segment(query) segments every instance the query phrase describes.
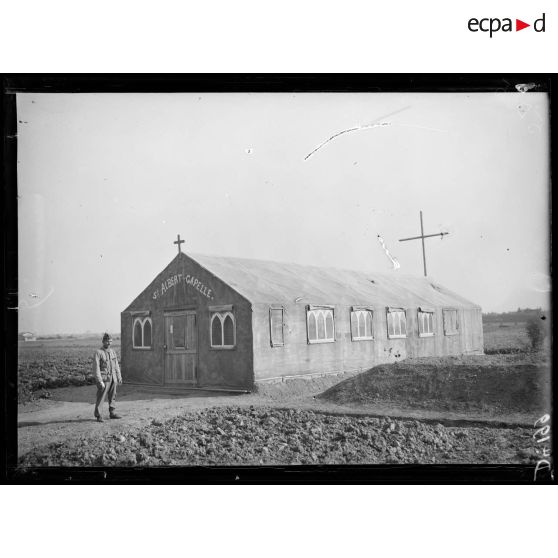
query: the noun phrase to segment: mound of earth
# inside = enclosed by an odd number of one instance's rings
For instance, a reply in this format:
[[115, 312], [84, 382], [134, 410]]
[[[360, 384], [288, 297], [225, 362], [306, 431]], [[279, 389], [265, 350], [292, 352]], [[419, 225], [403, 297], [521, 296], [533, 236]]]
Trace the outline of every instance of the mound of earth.
[[428, 359], [403, 362], [378, 366], [339, 383], [317, 396], [321, 400], [344, 405], [355, 405], [372, 404], [378, 401], [388, 401], [410, 407], [465, 411], [479, 409], [485, 411], [503, 412], [507, 411], [532, 413], [535, 417], [546, 413], [550, 408], [550, 371], [546, 365], [530, 363], [511, 363], [499, 364], [486, 361], [486, 357], [476, 360]]
[[91, 466], [230, 465], [347, 464], [404, 463], [532, 463], [537, 459], [530, 429], [519, 428], [451, 427], [410, 420], [332, 415], [307, 410], [246, 407], [220, 407], [185, 414], [163, 421], [156, 419], [147, 427], [129, 429], [126, 433], [106, 434], [97, 438], [83, 437], [70, 441], [54, 443], [25, 454], [19, 460], [19, 467], [62, 466]]
[[262, 382], [256, 384], [253, 392], [257, 395], [273, 401], [289, 400], [293, 400], [319, 394], [325, 390], [339, 383], [344, 378], [351, 377], [356, 373], [352, 372], [345, 372], [347, 373], [332, 374], [314, 377], [304, 377], [304, 376], [288, 378], [277, 382]]

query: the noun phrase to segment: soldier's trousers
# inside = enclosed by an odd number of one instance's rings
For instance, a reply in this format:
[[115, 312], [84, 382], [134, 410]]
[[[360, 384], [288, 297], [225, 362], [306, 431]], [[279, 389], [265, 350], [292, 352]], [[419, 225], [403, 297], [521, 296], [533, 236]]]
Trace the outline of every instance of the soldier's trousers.
[[95, 417], [100, 416], [99, 409], [102, 405], [106, 396], [108, 398], [109, 408], [109, 413], [114, 413], [116, 409], [116, 388], [117, 384], [116, 379], [112, 378], [112, 379], [106, 381], [104, 389], [97, 385], [97, 391], [95, 409], [94, 413]]

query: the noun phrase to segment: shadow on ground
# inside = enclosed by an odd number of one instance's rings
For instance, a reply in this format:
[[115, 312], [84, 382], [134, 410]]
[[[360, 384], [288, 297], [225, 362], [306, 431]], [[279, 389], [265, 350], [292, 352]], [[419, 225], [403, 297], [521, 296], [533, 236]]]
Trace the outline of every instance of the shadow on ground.
[[[228, 397], [244, 394], [239, 393], [203, 390], [189, 390], [171, 391], [163, 388], [127, 385], [122, 385], [117, 387], [117, 401], [161, 400], [170, 400], [200, 397]], [[80, 386], [78, 387], [71, 387], [59, 388], [51, 390], [49, 399], [52, 401], [71, 402], [86, 403], [94, 403], [96, 394], [96, 386]]]
[[18, 422], [18, 428], [28, 427], [35, 426], [40, 426], [48, 424], [62, 424], [77, 423], [96, 422], [96, 418], [89, 418], [85, 419], [76, 419], [60, 420], [44, 422], [31, 421], [25, 422]]

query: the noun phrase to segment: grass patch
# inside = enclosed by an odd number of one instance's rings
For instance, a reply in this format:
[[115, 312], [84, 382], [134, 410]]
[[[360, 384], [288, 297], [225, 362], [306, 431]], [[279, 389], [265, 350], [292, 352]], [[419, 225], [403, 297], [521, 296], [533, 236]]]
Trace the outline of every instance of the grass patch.
[[530, 355], [526, 358], [509, 355], [496, 355], [492, 357], [453, 357], [433, 359], [410, 359], [404, 362], [377, 366], [359, 375], [344, 381], [322, 393], [319, 398], [336, 404], [351, 405], [372, 404], [378, 402], [389, 402], [403, 407], [467, 412], [472, 411], [493, 415], [504, 413], [532, 413], [534, 417], [549, 411], [550, 405], [550, 369], [547, 362], [539, 360], [536, 355]]

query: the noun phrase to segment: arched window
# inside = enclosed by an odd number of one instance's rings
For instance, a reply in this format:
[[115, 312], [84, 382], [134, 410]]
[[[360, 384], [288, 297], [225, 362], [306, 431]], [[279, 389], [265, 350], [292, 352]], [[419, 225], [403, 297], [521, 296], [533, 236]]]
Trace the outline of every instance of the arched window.
[[135, 317], [133, 324], [133, 348], [138, 349], [150, 349], [152, 346], [152, 321], [150, 317], [143, 317], [145, 318]]
[[218, 346], [222, 345], [222, 323], [219, 318], [218, 314], [214, 314], [211, 320], [211, 346]]
[[351, 312], [351, 324], [352, 340], [373, 340], [372, 319], [373, 311], [366, 309], [354, 308]]
[[233, 319], [231, 313], [225, 316], [223, 323], [223, 346], [234, 346], [234, 324]]
[[362, 333], [364, 337], [365, 335], [365, 322], [363, 314], [363, 312], [357, 312], [358, 326], [359, 333]]
[[434, 335], [434, 312], [423, 308], [419, 308], [417, 316], [418, 316], [419, 337], [428, 337]]
[[387, 322], [388, 338], [406, 338], [406, 315], [404, 309], [394, 308], [388, 308], [387, 313]]
[[233, 313], [229, 311], [224, 312], [211, 312], [211, 348], [234, 348], [236, 344], [235, 319]]
[[151, 347], [152, 341], [152, 331], [151, 320], [146, 320], [144, 324], [143, 336], [143, 340], [144, 346], [146, 346]]
[[308, 342], [313, 343], [334, 342], [335, 338], [334, 312], [333, 307], [321, 307], [313, 306], [307, 308], [307, 324]]
[[142, 338], [142, 325], [140, 320], [136, 319], [134, 323], [133, 345], [135, 347], [140, 347], [143, 345]]
[[316, 317], [314, 312], [309, 312], [308, 315], [308, 336], [309, 340], [313, 340], [318, 338], [317, 336], [317, 332]]
[[334, 327], [333, 320], [333, 311], [332, 313], [331, 311], [326, 313], [325, 328], [325, 339], [333, 339], [334, 335], [333, 334]]
[[366, 310], [365, 315], [365, 336], [372, 338], [372, 312]]
[[318, 326], [318, 339], [324, 339], [326, 338], [325, 331], [325, 320], [323, 312], [318, 312], [317, 318]]

